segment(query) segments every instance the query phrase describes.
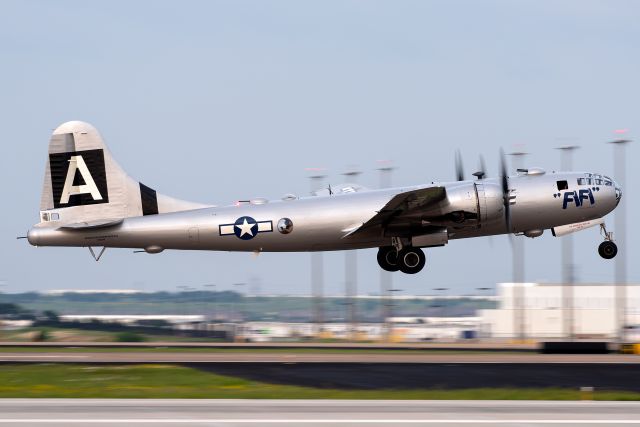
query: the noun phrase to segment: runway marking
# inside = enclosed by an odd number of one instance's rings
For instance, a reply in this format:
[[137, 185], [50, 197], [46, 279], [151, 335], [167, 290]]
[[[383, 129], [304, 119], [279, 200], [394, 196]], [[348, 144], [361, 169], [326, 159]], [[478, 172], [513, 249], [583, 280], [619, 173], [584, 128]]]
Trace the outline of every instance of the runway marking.
[[0, 424], [13, 424], [28, 423], [51, 424], [69, 423], [78, 424], [141, 424], [145, 423], [166, 424], [196, 424], [217, 423], [240, 424], [253, 424], [258, 423], [265, 424], [294, 424], [298, 423], [331, 424], [335, 423], [348, 424], [382, 424], [389, 423], [412, 424], [520, 424], [524, 423], [531, 424], [587, 424], [594, 425], [636, 424], [640, 425], [640, 420], [623, 420], [559, 419], [554, 420], [550, 419], [539, 420], [527, 419], [500, 419], [496, 420], [487, 419], [383, 419], [376, 419], [113, 419], [109, 420], [105, 419], [0, 419]]

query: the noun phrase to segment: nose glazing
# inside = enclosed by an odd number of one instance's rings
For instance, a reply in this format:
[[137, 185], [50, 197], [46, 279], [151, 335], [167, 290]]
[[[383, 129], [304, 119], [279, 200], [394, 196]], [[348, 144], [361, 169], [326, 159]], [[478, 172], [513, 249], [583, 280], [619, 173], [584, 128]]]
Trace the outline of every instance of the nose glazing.
[[615, 192], [616, 202], [616, 206], [618, 205], [621, 199], [622, 195], [622, 190], [620, 186], [617, 182], [614, 181]]

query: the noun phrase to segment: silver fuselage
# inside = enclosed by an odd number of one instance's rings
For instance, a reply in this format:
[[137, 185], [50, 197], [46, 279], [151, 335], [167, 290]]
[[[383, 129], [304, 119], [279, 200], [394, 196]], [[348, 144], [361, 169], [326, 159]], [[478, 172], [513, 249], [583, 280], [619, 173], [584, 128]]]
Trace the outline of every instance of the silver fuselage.
[[[609, 185], [578, 184], [578, 180], [589, 174], [572, 172], [514, 176], [509, 178], [511, 229], [507, 229], [503, 196], [499, 179], [437, 183], [412, 187], [378, 190], [273, 201], [259, 204], [246, 203], [145, 216], [129, 217], [114, 226], [72, 230], [49, 223], [35, 225], [28, 234], [29, 243], [39, 246], [102, 246], [106, 247], [196, 250], [277, 252], [298, 251], [322, 251], [356, 249], [391, 245], [392, 237], [410, 238], [425, 233], [433, 226], [445, 228], [449, 239], [465, 238], [540, 230], [600, 218], [612, 211], [619, 201], [621, 193], [615, 182], [609, 180]], [[397, 228], [405, 231], [398, 237], [391, 226], [382, 231], [350, 235], [350, 231], [356, 229], [377, 214], [388, 201], [400, 192], [441, 185], [446, 188], [446, 200], [434, 207], [425, 209], [408, 219], [410, 225]], [[263, 225], [258, 233], [257, 224], [243, 240], [233, 226], [242, 217], [248, 217]], [[287, 217], [294, 226], [288, 234], [278, 232], [278, 221]], [[450, 221], [448, 213], [465, 211], [469, 219]], [[560, 191], [558, 181], [567, 181], [569, 187]], [[580, 200], [564, 195], [572, 191]]]

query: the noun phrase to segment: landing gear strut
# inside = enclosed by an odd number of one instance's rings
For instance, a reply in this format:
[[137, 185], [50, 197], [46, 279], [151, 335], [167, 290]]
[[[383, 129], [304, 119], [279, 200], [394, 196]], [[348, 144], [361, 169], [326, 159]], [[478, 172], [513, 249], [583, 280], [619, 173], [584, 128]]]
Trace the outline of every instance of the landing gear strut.
[[605, 239], [598, 247], [598, 252], [601, 257], [605, 259], [610, 259], [614, 258], [617, 254], [618, 250], [617, 245], [613, 241], [613, 233], [607, 231], [604, 223], [600, 225], [602, 233]]
[[424, 252], [419, 248], [407, 246], [398, 251], [395, 246], [389, 246], [387, 247], [381, 247], [378, 252], [377, 259], [380, 267], [387, 271], [397, 271], [399, 270], [407, 274], [415, 274], [422, 270], [426, 262], [426, 258]]

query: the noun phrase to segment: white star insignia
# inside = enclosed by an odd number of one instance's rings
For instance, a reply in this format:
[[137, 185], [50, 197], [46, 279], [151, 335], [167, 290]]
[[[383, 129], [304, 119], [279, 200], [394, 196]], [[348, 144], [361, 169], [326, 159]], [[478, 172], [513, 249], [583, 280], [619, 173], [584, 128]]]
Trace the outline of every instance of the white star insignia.
[[237, 227], [241, 230], [239, 238], [246, 234], [248, 234], [253, 237], [254, 235], [251, 230], [255, 224], [252, 224], [248, 223], [246, 218], [245, 217], [243, 224], [239, 225], [234, 225]]

